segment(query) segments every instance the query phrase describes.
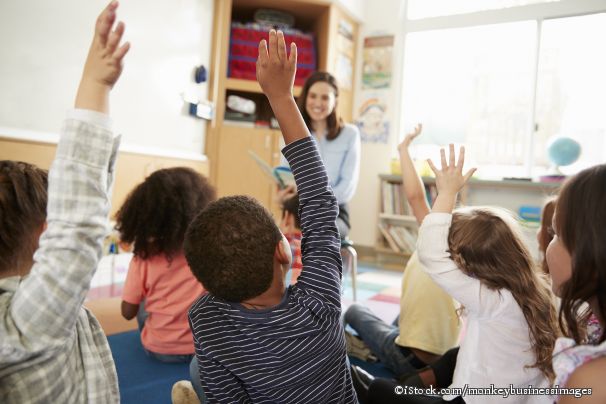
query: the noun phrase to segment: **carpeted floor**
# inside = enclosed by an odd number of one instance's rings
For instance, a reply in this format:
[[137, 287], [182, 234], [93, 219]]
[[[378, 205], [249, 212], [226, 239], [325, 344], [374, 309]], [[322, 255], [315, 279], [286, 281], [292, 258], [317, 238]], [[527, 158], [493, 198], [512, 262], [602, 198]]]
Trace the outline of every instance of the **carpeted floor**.
[[[100, 268], [87, 299], [86, 305], [98, 318], [108, 338], [116, 365], [120, 387], [122, 404], [166, 404], [171, 402], [170, 397], [171, 387], [177, 380], [189, 379], [188, 364], [165, 364], [148, 357], [142, 349], [135, 319], [127, 322], [120, 315], [120, 294], [127, 264], [120, 260], [120, 264], [112, 274], [110, 264]], [[385, 321], [391, 323], [399, 313], [399, 300], [401, 273], [375, 268], [360, 264], [358, 268], [357, 287], [357, 301], [366, 305]], [[371, 373], [378, 376], [389, 377], [390, 373], [380, 364], [370, 364], [351, 358], [352, 363], [361, 366]], [[350, 277], [346, 275], [344, 281], [343, 312], [354, 302]]]
[[109, 342], [117, 369], [121, 400], [122, 404], [171, 404], [171, 389], [173, 384], [180, 380], [189, 380], [189, 364], [172, 364], [162, 363], [147, 356], [141, 345], [139, 330], [116, 334], [108, 337]]

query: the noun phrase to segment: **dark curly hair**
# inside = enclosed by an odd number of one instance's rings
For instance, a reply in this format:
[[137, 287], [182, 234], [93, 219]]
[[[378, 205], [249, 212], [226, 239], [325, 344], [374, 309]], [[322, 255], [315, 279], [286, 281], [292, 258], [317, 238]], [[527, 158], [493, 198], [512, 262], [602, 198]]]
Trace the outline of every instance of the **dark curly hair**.
[[222, 198], [208, 205], [192, 222], [186, 234], [184, 245], [185, 255], [193, 274], [211, 294], [230, 302], [241, 302], [260, 295], [270, 287], [273, 277], [273, 258], [275, 249], [282, 236], [270, 213], [254, 199], [246, 196], [232, 196]]
[[216, 191], [206, 178], [190, 168], [181, 167], [158, 170], [150, 175], [129, 194], [126, 200], [116, 215], [116, 228], [119, 232], [121, 241], [134, 244], [134, 255], [142, 259], [146, 259], [161, 254], [165, 254], [169, 260], [176, 253], [182, 250], [184, 237], [187, 227], [196, 214], [216, 198]]
[[17, 270], [26, 265], [33, 264], [33, 255], [38, 246], [37, 229], [41, 229], [46, 219], [46, 214], [48, 190], [48, 172], [30, 164], [22, 162], [3, 160], [0, 164], [0, 229], [0, 273]]

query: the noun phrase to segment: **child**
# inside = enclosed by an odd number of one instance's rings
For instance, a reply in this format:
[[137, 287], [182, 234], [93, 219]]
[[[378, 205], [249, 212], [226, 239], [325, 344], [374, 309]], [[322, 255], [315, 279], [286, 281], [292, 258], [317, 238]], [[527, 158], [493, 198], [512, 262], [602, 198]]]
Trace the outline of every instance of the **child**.
[[69, 112], [63, 127], [55, 158], [48, 176], [48, 204], [45, 172], [28, 164], [8, 161], [0, 162], [0, 314], [0, 403], [119, 403], [118, 383], [114, 364], [107, 340], [96, 318], [82, 306], [92, 277], [102, 253], [103, 240], [108, 232], [109, 195], [118, 143], [110, 129], [109, 112], [109, 93], [122, 72], [122, 61], [129, 48], [128, 42], [120, 46], [125, 24], [120, 23], [112, 30], [116, 17], [117, 2], [111, 2], [97, 18], [94, 36], [84, 68], [75, 103], [75, 110]]
[[[603, 330], [606, 324], [606, 249], [604, 245], [606, 238], [606, 165], [602, 164], [582, 171], [565, 183], [557, 199], [553, 223], [555, 235], [547, 249], [546, 256], [553, 290], [561, 299], [559, 318], [562, 331], [568, 337], [558, 339], [554, 353], [553, 363], [556, 374], [555, 385], [571, 388], [590, 388], [592, 393], [583, 395], [582, 401], [588, 403], [602, 403], [606, 401], [606, 389], [603, 384], [603, 376], [606, 372], [606, 334]], [[592, 322], [588, 320], [592, 314], [596, 317], [601, 327], [596, 336], [589, 335], [587, 328], [592, 326]], [[576, 399], [574, 395], [561, 395], [558, 402], [566, 404]]]
[[295, 194], [283, 202], [282, 216], [280, 229], [285, 236], [291, 247], [293, 259], [291, 270], [291, 277], [290, 284], [294, 286], [302, 270], [301, 251], [301, 228], [298, 210], [299, 210], [299, 198], [297, 194]]
[[[454, 145], [450, 145], [450, 157], [447, 164], [445, 153], [441, 150], [441, 171], [428, 161], [436, 176], [438, 195], [431, 212], [425, 219], [419, 231], [418, 252], [423, 267], [441, 287], [462, 304], [467, 315], [467, 330], [459, 351], [451, 388], [479, 387], [526, 387], [530, 385], [537, 388], [549, 386], [553, 376], [551, 354], [556, 336], [555, 314], [548, 289], [535, 269], [531, 255], [522, 240], [517, 224], [511, 215], [489, 208], [466, 208], [452, 213], [457, 194], [476, 169], [470, 170], [463, 176], [464, 148], [461, 148], [459, 159], [455, 165]], [[504, 396], [478, 395], [449, 395], [437, 401], [450, 400], [469, 403], [503, 401]], [[547, 395], [511, 396], [506, 399], [515, 402], [550, 402]]]
[[193, 332], [200, 379], [206, 401], [213, 402], [357, 403], [353, 389], [346, 356], [341, 320], [340, 285], [341, 273], [340, 240], [336, 224], [338, 206], [329, 184], [327, 175], [315, 145], [296, 106], [292, 93], [296, 63], [296, 48], [293, 43], [288, 58], [283, 33], [272, 30], [269, 35], [269, 47], [264, 39], [259, 46], [257, 78], [279, 122], [286, 145], [283, 151], [295, 176], [300, 202], [303, 270], [296, 284], [285, 289], [285, 276], [292, 262], [290, 248], [268, 211], [251, 198], [243, 196], [226, 197], [212, 203], [194, 219], [186, 234], [185, 253], [193, 273], [209, 292], [194, 304], [188, 314]]
[[[400, 314], [398, 320], [398, 326], [387, 324], [375, 315], [365, 306], [358, 304], [352, 305], [345, 314], [345, 320], [357, 333], [364, 342], [386, 367], [399, 377], [432, 364], [442, 355], [457, 344], [459, 334], [460, 322], [456, 312], [456, 305], [452, 298], [437, 285], [423, 270], [415, 252], [410, 258], [405, 269], [401, 285]], [[430, 212], [422, 181], [416, 171], [408, 149], [413, 140], [421, 134], [422, 126], [418, 125], [412, 133], [407, 134], [399, 146], [399, 150], [405, 196], [419, 225]], [[353, 338], [348, 335], [348, 341], [354, 346], [359, 346]], [[450, 368], [447, 373], [443, 378], [451, 378]]]
[[146, 180], [132, 191], [117, 214], [117, 227], [122, 242], [134, 244], [134, 257], [130, 264], [123, 292], [122, 314], [128, 321], [137, 315], [141, 332], [141, 341], [147, 354], [163, 362], [190, 362], [194, 352], [192, 336], [187, 319], [187, 311], [191, 305], [204, 291], [191, 272], [183, 254], [183, 240], [187, 227], [195, 215], [215, 198], [215, 191], [206, 178], [189, 168], [180, 167], [159, 170], [150, 175]]

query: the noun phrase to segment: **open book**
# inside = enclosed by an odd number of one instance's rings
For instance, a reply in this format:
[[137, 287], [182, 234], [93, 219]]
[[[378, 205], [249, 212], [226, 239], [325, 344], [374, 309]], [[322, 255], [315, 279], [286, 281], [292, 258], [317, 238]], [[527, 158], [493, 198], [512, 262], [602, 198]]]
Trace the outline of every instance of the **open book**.
[[290, 168], [286, 166], [278, 166], [273, 168], [267, 164], [264, 160], [251, 150], [248, 150], [249, 155], [252, 157], [260, 168], [266, 175], [269, 178], [278, 185], [279, 188], [282, 189], [290, 185], [295, 183], [293, 174]]

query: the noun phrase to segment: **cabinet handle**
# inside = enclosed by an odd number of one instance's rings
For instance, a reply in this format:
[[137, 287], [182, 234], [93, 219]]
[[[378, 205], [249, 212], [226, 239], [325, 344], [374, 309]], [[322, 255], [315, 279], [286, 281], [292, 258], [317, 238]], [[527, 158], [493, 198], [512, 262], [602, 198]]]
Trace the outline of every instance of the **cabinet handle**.
[[265, 139], [265, 148], [266, 150], [270, 148], [270, 144], [271, 136], [268, 134], [266, 134]]

